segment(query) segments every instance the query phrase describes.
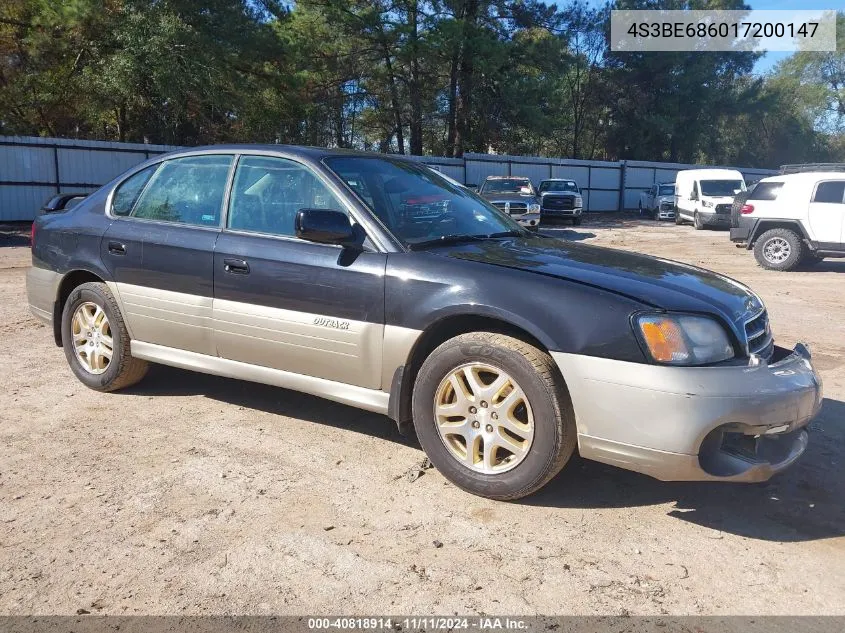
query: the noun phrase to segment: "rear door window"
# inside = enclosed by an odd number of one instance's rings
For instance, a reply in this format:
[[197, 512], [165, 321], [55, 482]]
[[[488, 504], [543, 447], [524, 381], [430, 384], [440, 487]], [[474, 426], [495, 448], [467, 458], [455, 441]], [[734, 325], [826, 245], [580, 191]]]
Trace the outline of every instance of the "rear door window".
[[757, 184], [750, 196], [747, 198], [750, 200], [771, 201], [776, 200], [779, 193], [782, 188], [784, 183], [780, 182], [762, 182]]
[[233, 159], [232, 155], [201, 155], [174, 159], [164, 162], [152, 176], [131, 211], [130, 217], [203, 226], [218, 226], [220, 219], [223, 200], [227, 184], [230, 167]]
[[119, 185], [114, 194], [112, 204], [112, 214], [118, 216], [128, 216], [131, 212], [141, 193], [153, 174], [159, 166], [157, 164], [148, 167], [136, 173]]
[[835, 203], [842, 204], [845, 197], [845, 181], [827, 181], [818, 184], [814, 195], [813, 202], [824, 203]]

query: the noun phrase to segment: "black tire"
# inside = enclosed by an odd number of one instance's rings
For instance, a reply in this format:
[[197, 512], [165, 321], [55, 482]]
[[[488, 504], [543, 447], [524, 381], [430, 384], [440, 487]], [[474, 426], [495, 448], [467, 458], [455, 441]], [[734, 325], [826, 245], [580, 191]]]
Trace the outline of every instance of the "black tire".
[[679, 211], [676, 208], [674, 219], [675, 225], [679, 225], [683, 224], [683, 220], [680, 215]]
[[[446, 478], [462, 489], [477, 495], [499, 500], [519, 499], [540, 489], [562, 469], [575, 451], [577, 440], [575, 421], [569, 394], [551, 357], [543, 351], [521, 340], [501, 334], [486, 332], [462, 334], [447, 341], [434, 350], [423, 363], [416, 379], [413, 395], [413, 420], [418, 439], [431, 461]], [[502, 473], [486, 474], [471, 469], [451, 454], [437, 430], [434, 412], [434, 404], [439, 385], [450, 373], [461, 366], [473, 362], [480, 362], [504, 370], [518, 383], [525, 395], [534, 417], [534, 437], [530, 448], [524, 458], [515, 467]]]
[[[757, 261], [760, 266], [769, 270], [788, 271], [795, 269], [804, 257], [805, 246], [800, 236], [792, 230], [781, 228], [774, 228], [765, 232], [757, 238], [754, 244], [754, 254]], [[789, 249], [788, 254], [784, 259], [777, 261], [768, 256], [767, 246], [771, 246], [774, 251], [775, 244], [771, 244], [775, 239], [787, 244]]]
[[693, 219], [693, 223], [695, 230], [701, 230], [705, 227], [704, 226], [703, 222], [702, 222], [698, 211], [695, 211], [694, 214]]
[[[61, 325], [63, 346], [67, 360], [73, 372], [80, 381], [91, 389], [106, 392], [118, 390], [139, 382], [148, 371], [148, 362], [132, 357], [130, 353], [130, 338], [115, 298], [105, 284], [92, 282], [83, 284], [72, 290], [63, 308]], [[104, 311], [108, 320], [113, 341], [112, 357], [104, 372], [99, 374], [91, 373], [83, 366], [74, 349], [71, 327], [71, 320], [78, 307], [85, 302], [94, 303]]]
[[573, 226], [580, 226], [582, 222], [582, 219], [579, 217], [575, 217], [572, 221]]
[[641, 200], [639, 203], [638, 201], [638, 214], [641, 218], [643, 215], [643, 208]]

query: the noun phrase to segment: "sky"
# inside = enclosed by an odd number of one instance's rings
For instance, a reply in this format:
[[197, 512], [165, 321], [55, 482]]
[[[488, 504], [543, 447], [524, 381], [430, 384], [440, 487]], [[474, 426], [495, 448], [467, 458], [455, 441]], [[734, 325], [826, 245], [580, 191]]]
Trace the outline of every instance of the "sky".
[[[752, 9], [765, 10], [777, 10], [800, 9], [805, 10], [822, 9], [845, 10], [845, 0], [744, 0]], [[754, 73], [760, 75], [766, 74], [774, 68], [777, 63], [791, 55], [789, 52], [774, 51], [765, 53], [755, 64]], [[586, 0], [586, 4], [597, 6], [603, 5], [605, 0]]]

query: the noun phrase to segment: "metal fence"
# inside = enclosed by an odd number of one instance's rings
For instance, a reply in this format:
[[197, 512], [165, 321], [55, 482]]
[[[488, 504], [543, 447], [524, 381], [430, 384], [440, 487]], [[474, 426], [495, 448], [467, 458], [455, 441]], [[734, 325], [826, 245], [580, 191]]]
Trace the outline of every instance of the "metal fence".
[[[31, 137], [0, 137], [0, 221], [32, 220], [40, 206], [53, 194], [67, 192], [91, 192], [129, 168], [152, 156], [180, 148], [171, 146]], [[529, 177], [535, 184], [545, 178], [571, 178], [582, 188], [585, 211], [604, 212], [636, 208], [641, 193], [655, 183], [673, 182], [677, 171], [701, 166], [684, 164], [637, 161], [622, 161], [618, 162], [479, 154], [466, 154], [463, 158], [413, 157], [418, 161], [434, 166], [447, 175], [465, 184], [480, 184], [489, 175]], [[777, 172], [763, 169], [739, 168], [747, 180], [757, 179]]]

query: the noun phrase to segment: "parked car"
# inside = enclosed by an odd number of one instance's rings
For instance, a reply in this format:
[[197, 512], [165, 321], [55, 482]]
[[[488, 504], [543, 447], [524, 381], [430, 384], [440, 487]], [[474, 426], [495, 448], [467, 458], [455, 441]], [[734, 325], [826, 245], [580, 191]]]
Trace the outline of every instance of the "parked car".
[[151, 362], [302, 391], [389, 416], [406, 431], [411, 424], [431, 461], [455, 486], [495, 499], [515, 499], [536, 491], [561, 470], [578, 448], [582, 456], [668, 480], [761, 481], [792, 464], [808, 445], [805, 427], [821, 405], [822, 389], [805, 345], [789, 350], [775, 345], [764, 303], [749, 288], [715, 273], [653, 257], [535, 235], [467, 189], [454, 185], [427, 167], [400, 157], [285, 146], [216, 146], [160, 155], [126, 172], [69, 211], [37, 217], [27, 287], [30, 310], [47, 324], [77, 379], [92, 389], [111, 392], [141, 381]]
[[653, 185], [646, 191], [641, 193], [639, 205], [639, 211], [640, 215], [649, 215], [655, 220], [671, 220], [675, 218], [675, 183], [659, 183]]
[[544, 179], [539, 183], [538, 192], [540, 196], [540, 205], [541, 223], [550, 223], [556, 220], [565, 219], [570, 219], [575, 226], [581, 224], [583, 209], [583, 199], [580, 188], [574, 180], [566, 179]]
[[697, 169], [680, 171], [676, 174], [675, 189], [675, 223], [680, 224], [684, 221], [691, 221], [696, 229], [700, 230], [706, 226], [730, 226], [730, 212], [734, 196], [746, 188], [742, 174], [738, 171], [726, 169]]
[[783, 271], [793, 270], [800, 265], [810, 265], [829, 257], [845, 257], [845, 174], [841, 171], [806, 171], [761, 179], [740, 210], [730, 231], [731, 240], [752, 250], [759, 265], [767, 269]]
[[479, 194], [499, 209], [510, 215], [520, 224], [530, 230], [538, 230], [541, 221], [539, 199], [530, 179], [522, 177], [510, 177], [488, 176], [482, 184], [479, 190]]
[[62, 193], [50, 197], [38, 211], [36, 215], [40, 215], [46, 213], [54, 213], [72, 208], [88, 195], [84, 193]]

